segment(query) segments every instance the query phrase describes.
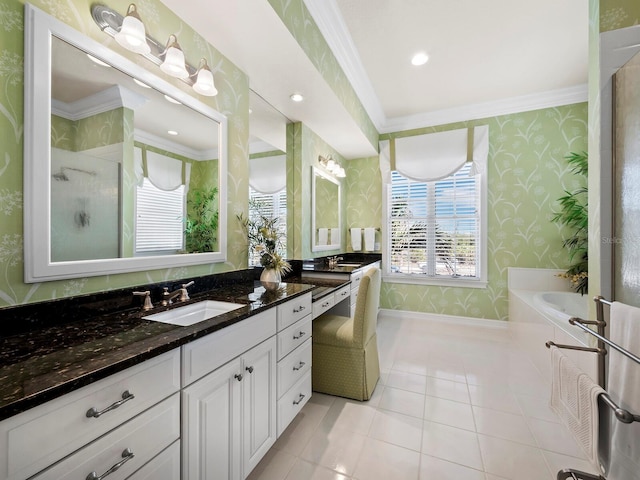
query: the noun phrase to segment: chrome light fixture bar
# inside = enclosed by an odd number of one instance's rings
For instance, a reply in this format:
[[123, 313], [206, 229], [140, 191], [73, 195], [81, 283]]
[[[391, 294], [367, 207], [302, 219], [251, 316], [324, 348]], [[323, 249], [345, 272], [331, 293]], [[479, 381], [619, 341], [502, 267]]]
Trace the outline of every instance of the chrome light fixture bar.
[[175, 35], [170, 35], [166, 46], [149, 35], [145, 33], [146, 43], [149, 48], [142, 48], [138, 51], [131, 48], [118, 40], [123, 27], [127, 27], [125, 20], [135, 14], [135, 19], [142, 24], [135, 7], [129, 7], [126, 18], [111, 8], [104, 5], [95, 4], [91, 8], [91, 13], [95, 22], [101, 30], [115, 39], [126, 48], [141, 55], [162, 69], [165, 73], [181, 80], [193, 88], [197, 93], [207, 96], [215, 96], [218, 92], [214, 85], [212, 73], [205, 59], [201, 60], [198, 69], [184, 61], [184, 70], [177, 65], [184, 58], [184, 54], [179, 46]]

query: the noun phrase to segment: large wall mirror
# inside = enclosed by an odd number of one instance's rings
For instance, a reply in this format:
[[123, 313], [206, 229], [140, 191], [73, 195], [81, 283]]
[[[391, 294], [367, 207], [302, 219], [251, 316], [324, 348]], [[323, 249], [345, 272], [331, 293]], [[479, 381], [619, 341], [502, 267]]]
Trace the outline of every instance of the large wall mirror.
[[311, 228], [312, 252], [333, 250], [337, 250], [341, 248], [341, 217], [340, 184], [338, 180], [316, 167], [312, 167], [312, 177]]
[[226, 154], [227, 120], [223, 115], [166, 81], [28, 4], [26, 8], [25, 86], [25, 282], [32, 282], [209, 263], [226, 260]]

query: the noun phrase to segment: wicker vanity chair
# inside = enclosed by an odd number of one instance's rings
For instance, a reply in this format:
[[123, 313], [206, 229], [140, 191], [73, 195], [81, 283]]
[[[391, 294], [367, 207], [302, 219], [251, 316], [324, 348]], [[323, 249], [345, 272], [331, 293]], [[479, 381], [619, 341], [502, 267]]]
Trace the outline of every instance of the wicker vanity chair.
[[355, 313], [352, 318], [343, 316], [326, 314], [319, 317], [313, 321], [312, 346], [312, 383], [314, 391], [359, 400], [369, 400], [380, 376], [376, 330], [380, 296], [381, 274], [379, 268], [373, 268], [364, 273], [359, 287]]

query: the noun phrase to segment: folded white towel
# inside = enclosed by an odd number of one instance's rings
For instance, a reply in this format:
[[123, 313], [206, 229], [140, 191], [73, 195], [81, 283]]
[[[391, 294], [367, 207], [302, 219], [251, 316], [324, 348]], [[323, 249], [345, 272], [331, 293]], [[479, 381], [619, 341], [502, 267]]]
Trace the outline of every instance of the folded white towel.
[[[607, 479], [612, 480], [640, 480], [640, 423], [626, 424], [616, 420], [611, 413], [611, 445], [610, 458]], [[609, 348], [609, 360], [607, 389], [612, 400], [621, 407], [635, 414], [640, 414], [640, 366], [613, 349]], [[640, 352], [640, 309], [618, 302], [613, 302], [610, 313], [610, 340], [636, 355]]]
[[598, 396], [605, 391], [555, 346], [551, 346], [552, 362], [552, 385], [550, 406], [569, 430], [581, 447], [594, 468], [599, 469], [598, 458], [598, 433], [599, 429], [598, 412]]
[[330, 228], [329, 231], [330, 244], [333, 245], [340, 245], [341, 243], [340, 232], [339, 228]]
[[375, 228], [365, 228], [364, 231], [364, 246], [365, 251], [373, 251], [375, 246]]
[[350, 231], [351, 231], [351, 242], [352, 250], [355, 251], [360, 251], [362, 248], [362, 235], [361, 228], [357, 227], [353, 227]]
[[319, 228], [318, 231], [318, 245], [319, 245], [323, 246], [328, 244], [328, 228]]

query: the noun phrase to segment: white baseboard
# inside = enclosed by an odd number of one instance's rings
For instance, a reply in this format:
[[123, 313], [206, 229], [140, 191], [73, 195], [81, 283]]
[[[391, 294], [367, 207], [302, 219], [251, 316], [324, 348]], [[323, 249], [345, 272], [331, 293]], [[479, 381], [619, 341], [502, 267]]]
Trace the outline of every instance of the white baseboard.
[[379, 319], [398, 320], [415, 320], [425, 322], [435, 322], [444, 323], [452, 325], [471, 326], [489, 328], [502, 330], [506, 330], [508, 326], [508, 321], [494, 320], [481, 318], [457, 316], [441, 314], [387, 309], [380, 309], [379, 314]]

